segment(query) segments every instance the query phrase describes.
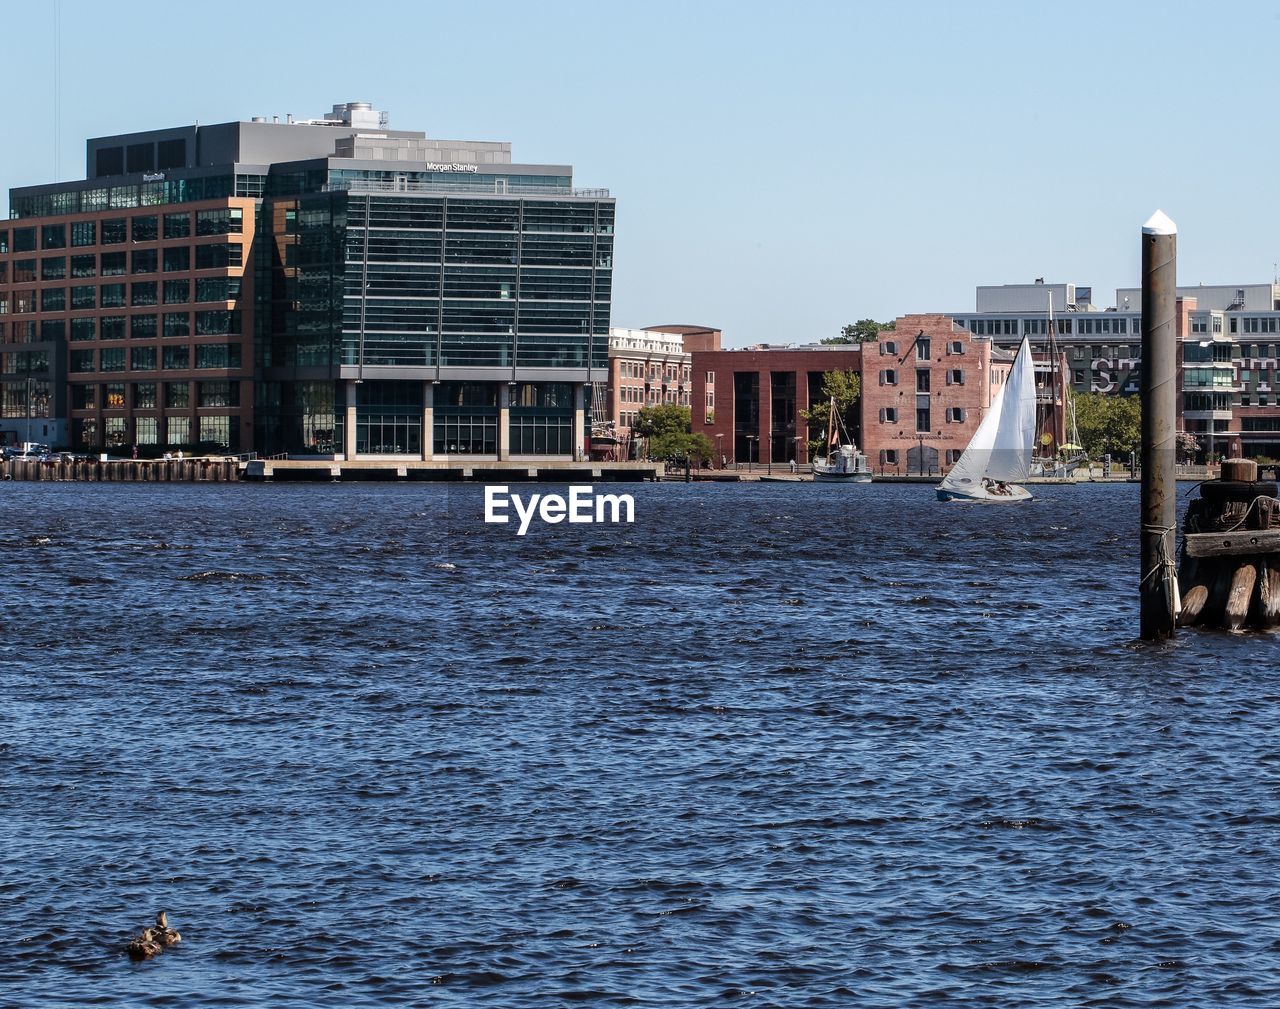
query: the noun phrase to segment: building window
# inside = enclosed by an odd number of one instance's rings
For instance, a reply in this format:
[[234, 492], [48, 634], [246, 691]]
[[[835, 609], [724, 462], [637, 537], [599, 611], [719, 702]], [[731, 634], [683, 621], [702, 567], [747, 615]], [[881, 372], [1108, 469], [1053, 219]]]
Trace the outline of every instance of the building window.
[[172, 346], [163, 348], [162, 367], [167, 370], [188, 370], [190, 360], [188, 346]]
[[91, 255], [79, 255], [71, 257], [70, 266], [70, 276], [75, 279], [94, 278], [97, 273], [96, 256]]
[[[158, 407], [156, 382], [134, 383], [134, 409], [154, 409]], [[152, 370], [155, 368], [153, 363]]]
[[931, 428], [930, 407], [918, 405], [916, 411], [916, 428], [917, 432], [928, 432]]
[[896, 424], [898, 421], [898, 409], [895, 407], [887, 407], [879, 409], [880, 423]]
[[158, 254], [156, 249], [146, 249], [144, 250], [133, 250], [131, 257], [131, 273], [136, 274], [157, 273]]
[[881, 449], [881, 462], [882, 466], [888, 465], [895, 466], [899, 464], [899, 450], [895, 449]]
[[153, 314], [133, 315], [130, 321], [130, 335], [132, 339], [153, 339], [157, 334], [157, 316]]
[[241, 364], [241, 349], [239, 344], [205, 344], [196, 346], [195, 367], [199, 369], [230, 369], [239, 368]]
[[165, 272], [185, 271], [190, 269], [190, 249], [185, 245], [165, 249], [163, 256], [163, 268]]
[[13, 229], [13, 252], [36, 252], [36, 230], [33, 226]]
[[930, 359], [931, 343], [930, 339], [926, 337], [918, 337], [916, 341], [916, 360], [926, 361]]
[[186, 337], [190, 334], [189, 319], [187, 313], [165, 313], [163, 317], [163, 337]]
[[963, 355], [965, 352], [965, 347], [963, 341], [954, 341], [949, 343], [948, 352], [955, 355]]
[[71, 288], [71, 306], [72, 310], [93, 309], [97, 307], [97, 288], [91, 284], [83, 286], [76, 286]]
[[184, 446], [190, 443], [190, 424], [189, 417], [184, 416], [178, 417], [171, 416], [166, 418], [166, 444], [170, 446]]
[[130, 358], [130, 371], [156, 371], [156, 351], [154, 347], [132, 347]]
[[165, 405], [169, 408], [188, 408], [190, 404], [189, 382], [171, 382], [165, 384]]
[[72, 408], [77, 410], [92, 409], [96, 402], [96, 385], [79, 384], [71, 386], [71, 396]]
[[196, 269], [209, 269], [233, 267], [238, 267], [242, 265], [242, 246], [238, 244], [228, 243], [203, 244], [196, 247]]
[[222, 381], [202, 381], [197, 384], [197, 398], [198, 406], [203, 408], [216, 407], [238, 407], [240, 386], [238, 382]]
[[58, 288], [47, 288], [41, 291], [41, 310], [45, 312], [65, 311], [66, 303], [65, 288]]
[[237, 207], [225, 207], [212, 210], [198, 211], [196, 217], [196, 235], [201, 236], [207, 236], [234, 233], [238, 234], [242, 232], [242, 209]]
[[963, 386], [965, 383], [964, 371], [961, 369], [950, 369], [947, 373], [947, 384]]
[[124, 339], [126, 335], [126, 320], [124, 316], [105, 316], [100, 321], [100, 339], [105, 340], [113, 340]]
[[41, 279], [45, 281], [66, 279], [66, 257], [47, 257], [41, 260]]
[[95, 350], [76, 350], [69, 353], [69, 370], [74, 373], [95, 372]]
[[79, 318], [71, 320], [70, 338], [73, 342], [90, 341], [95, 338], [95, 318]]
[[132, 239], [134, 243], [154, 241], [158, 239], [158, 218], [152, 215], [133, 217], [132, 222]]
[[896, 386], [898, 383], [898, 377], [896, 369], [884, 369], [880, 371], [880, 385], [885, 386]]
[[963, 423], [965, 419], [965, 408], [959, 407], [948, 407], [946, 413], [946, 418], [947, 422], [958, 423]]
[[190, 296], [190, 284], [188, 280], [165, 280], [163, 291], [165, 304], [177, 304], [188, 303]]
[[158, 419], [154, 417], [136, 417], [135, 422], [135, 443], [139, 445], [156, 445], [158, 441]]
[[896, 341], [883, 341], [880, 345], [880, 353], [883, 355], [892, 356], [896, 356], [898, 352]]
[[183, 213], [179, 214], [164, 214], [163, 230], [165, 240], [190, 237], [191, 231], [191, 221], [190, 214]]
[[213, 335], [234, 334], [240, 332], [240, 312], [231, 310], [211, 310], [195, 312], [195, 335]]
[[42, 249], [58, 249], [65, 248], [67, 243], [66, 224], [55, 224], [42, 226]]
[[126, 274], [126, 257], [124, 251], [115, 253], [103, 253], [101, 259], [101, 276], [118, 276]]
[[930, 373], [929, 369], [917, 369], [916, 374], [916, 392], [930, 392]]
[[101, 351], [100, 370], [104, 372], [125, 371], [125, 349], [121, 348], [105, 348]]

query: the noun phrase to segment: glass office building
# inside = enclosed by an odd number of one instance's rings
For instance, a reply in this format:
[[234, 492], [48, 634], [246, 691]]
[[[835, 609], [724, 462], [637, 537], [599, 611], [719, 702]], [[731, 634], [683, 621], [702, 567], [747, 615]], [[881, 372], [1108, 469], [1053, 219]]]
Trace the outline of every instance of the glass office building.
[[[81, 316], [95, 320], [73, 363], [67, 338], [73, 437], [85, 449], [143, 442], [156, 450], [182, 446], [355, 458], [576, 458], [585, 453], [584, 418], [592, 383], [606, 374], [615, 204], [605, 190], [575, 190], [570, 166], [513, 164], [508, 143], [430, 140], [423, 133], [389, 130], [384, 117], [363, 103], [350, 103], [320, 120], [234, 123], [90, 140], [86, 181], [12, 191], [11, 217], [96, 224], [93, 280], [117, 272], [117, 252], [95, 248], [124, 219], [129, 285], [57, 306], [68, 333], [89, 331]], [[54, 306], [35, 289], [22, 305]], [[221, 356], [202, 347], [221, 342]]]

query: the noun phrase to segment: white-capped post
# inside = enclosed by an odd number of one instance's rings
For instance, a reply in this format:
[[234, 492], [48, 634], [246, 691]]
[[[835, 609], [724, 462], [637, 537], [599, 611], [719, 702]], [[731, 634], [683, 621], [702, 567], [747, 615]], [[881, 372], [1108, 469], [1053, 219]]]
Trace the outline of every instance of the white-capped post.
[[1174, 560], [1176, 515], [1175, 431], [1176, 404], [1176, 225], [1159, 209], [1142, 225], [1142, 281], [1141, 440], [1140, 635], [1143, 640], [1156, 641], [1174, 636], [1178, 590]]

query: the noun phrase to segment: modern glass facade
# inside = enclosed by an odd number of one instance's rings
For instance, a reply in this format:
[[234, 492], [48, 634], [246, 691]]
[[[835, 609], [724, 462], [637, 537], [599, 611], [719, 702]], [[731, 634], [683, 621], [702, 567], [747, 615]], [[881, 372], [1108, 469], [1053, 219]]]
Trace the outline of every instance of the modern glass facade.
[[[0, 407], [7, 415], [63, 396], [75, 448], [115, 450], [134, 442], [148, 452], [179, 447], [339, 456], [578, 456], [585, 451], [583, 424], [591, 381], [606, 374], [616, 207], [607, 192], [574, 190], [569, 166], [512, 164], [507, 144], [429, 141], [420, 133], [360, 131], [354, 118], [328, 117], [322, 122], [221, 124], [90, 140], [85, 181], [15, 189], [0, 254], [0, 344], [6, 349]], [[16, 353], [42, 354], [47, 367], [28, 382], [32, 365]]]

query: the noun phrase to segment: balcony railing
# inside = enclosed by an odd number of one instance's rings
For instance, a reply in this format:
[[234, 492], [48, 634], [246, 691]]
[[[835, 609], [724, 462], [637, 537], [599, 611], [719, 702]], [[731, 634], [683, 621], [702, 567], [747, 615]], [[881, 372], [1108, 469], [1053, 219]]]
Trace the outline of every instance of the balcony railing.
[[510, 182], [492, 187], [469, 184], [446, 182], [425, 182], [410, 180], [380, 180], [344, 180], [327, 184], [322, 188], [326, 191], [346, 191], [357, 193], [446, 194], [463, 194], [477, 196], [523, 195], [584, 198], [609, 198], [608, 188], [576, 188], [564, 186], [522, 185]]

